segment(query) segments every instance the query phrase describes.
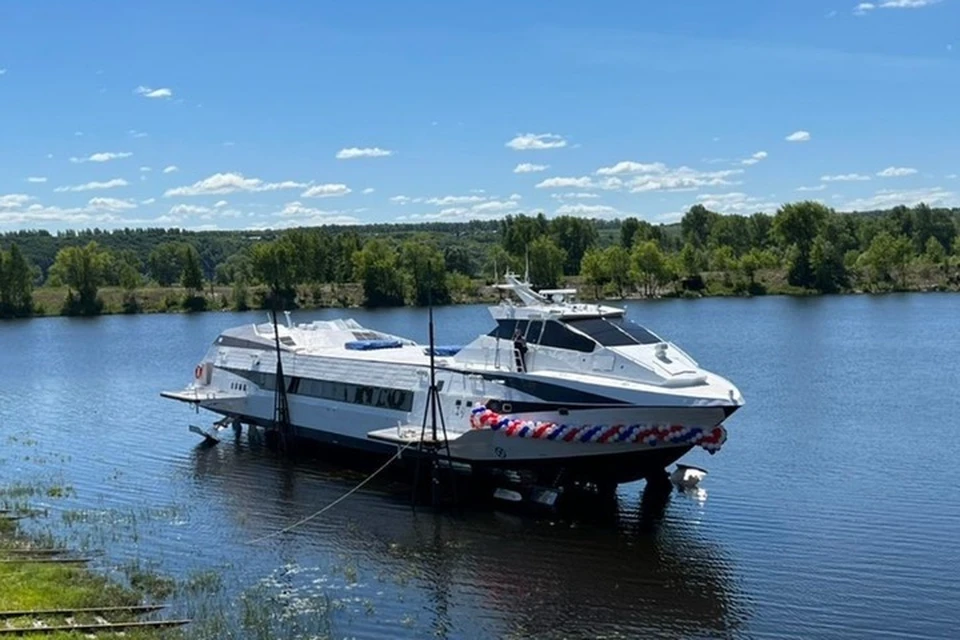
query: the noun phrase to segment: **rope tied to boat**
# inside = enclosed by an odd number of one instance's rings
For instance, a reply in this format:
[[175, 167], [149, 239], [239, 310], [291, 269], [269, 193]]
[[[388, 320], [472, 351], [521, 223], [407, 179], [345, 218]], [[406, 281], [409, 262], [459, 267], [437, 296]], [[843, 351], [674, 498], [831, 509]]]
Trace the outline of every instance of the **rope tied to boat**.
[[378, 475], [385, 470], [396, 460], [400, 458], [403, 452], [412, 446], [416, 442], [410, 442], [399, 448], [396, 453], [377, 469], [350, 490], [319, 510], [303, 518], [284, 528], [279, 530], [252, 540], [247, 543], [252, 545], [278, 536], [287, 533], [320, 516], [348, 498], [361, 489]]

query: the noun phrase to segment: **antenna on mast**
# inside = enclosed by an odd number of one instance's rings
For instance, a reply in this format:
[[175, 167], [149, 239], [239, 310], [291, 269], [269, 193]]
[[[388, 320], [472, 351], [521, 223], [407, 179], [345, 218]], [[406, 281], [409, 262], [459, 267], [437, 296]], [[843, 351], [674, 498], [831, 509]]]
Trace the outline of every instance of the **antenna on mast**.
[[529, 276], [529, 267], [530, 269], [529, 260], [529, 245], [526, 246], [525, 266], [524, 283], [528, 285], [530, 281]]

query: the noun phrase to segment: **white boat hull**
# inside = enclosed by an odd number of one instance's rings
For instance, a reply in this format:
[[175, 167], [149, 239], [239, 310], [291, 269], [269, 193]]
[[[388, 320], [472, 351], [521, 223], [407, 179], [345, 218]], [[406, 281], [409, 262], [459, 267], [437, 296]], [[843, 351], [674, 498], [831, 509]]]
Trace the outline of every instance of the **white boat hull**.
[[[713, 453], [722, 445], [726, 433], [719, 425], [744, 402], [737, 389], [728, 381], [700, 368], [688, 355], [639, 328], [613, 325], [595, 316], [611, 311], [582, 305], [559, 308], [519, 308], [539, 320], [530, 320], [530, 351], [501, 336], [512, 331], [518, 311], [510, 306], [493, 310], [499, 327], [462, 348], [430, 357], [429, 349], [401, 338], [368, 330], [349, 319], [284, 327], [258, 325], [229, 329], [219, 336], [195, 372], [195, 382], [183, 391], [163, 394], [245, 423], [274, 428], [279, 383], [286, 401], [290, 426], [297, 437], [391, 455], [405, 440], [390, 436], [390, 429], [411, 433], [424, 423], [433, 370], [446, 439], [452, 458], [475, 467], [538, 468], [551, 472], [572, 469], [620, 482], [645, 476], [658, 466], [660, 471], [698, 444]], [[571, 316], [569, 327], [556, 319], [557, 312]], [[277, 357], [282, 359], [283, 379], [279, 379]]]

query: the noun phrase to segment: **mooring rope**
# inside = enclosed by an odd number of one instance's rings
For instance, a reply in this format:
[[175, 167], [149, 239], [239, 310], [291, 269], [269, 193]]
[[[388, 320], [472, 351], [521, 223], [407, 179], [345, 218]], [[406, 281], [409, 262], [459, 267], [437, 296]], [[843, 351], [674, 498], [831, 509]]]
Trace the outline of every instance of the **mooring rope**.
[[412, 446], [416, 442], [410, 442], [401, 447], [396, 453], [381, 466], [350, 490], [335, 500], [316, 512], [282, 529], [252, 540], [247, 543], [252, 545], [277, 536], [287, 533], [300, 526], [318, 517], [358, 491], [400, 457], [405, 450]]

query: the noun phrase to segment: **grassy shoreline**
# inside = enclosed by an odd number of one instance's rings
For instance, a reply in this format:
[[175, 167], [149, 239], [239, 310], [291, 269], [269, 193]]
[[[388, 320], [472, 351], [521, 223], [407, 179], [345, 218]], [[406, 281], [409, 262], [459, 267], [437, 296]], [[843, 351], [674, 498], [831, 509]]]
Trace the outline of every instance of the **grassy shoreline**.
[[[17, 522], [0, 514], [0, 586], [0, 611], [30, 611], [72, 608], [107, 607], [124, 607], [138, 605], [142, 601], [139, 592], [120, 585], [80, 564], [41, 563], [36, 561], [38, 550], [50, 549], [49, 545], [43, 544], [21, 532]], [[124, 637], [136, 640], [153, 640], [181, 638], [176, 629], [153, 629], [149, 630], [127, 630]], [[57, 640], [76, 639], [77, 632], [58, 632], [50, 634], [38, 634], [24, 633], [21, 637], [40, 637]], [[15, 626], [31, 626], [34, 619], [25, 617], [8, 619]], [[97, 623], [92, 614], [79, 614], [74, 617], [77, 623]], [[43, 617], [44, 622], [51, 626], [64, 624], [64, 617]], [[110, 621], [123, 621], [133, 619], [128, 612], [125, 617], [114, 612]]]
[[[30, 496], [62, 497], [56, 487], [45, 489], [39, 484], [0, 484], [0, 612], [17, 612], [168, 604], [171, 608], [156, 613], [111, 611], [102, 615], [111, 622], [190, 619], [189, 625], [126, 630], [121, 635], [108, 631], [98, 631], [97, 637], [122, 637], [132, 640], [250, 639], [255, 640], [307, 637], [321, 639], [333, 638], [332, 615], [345, 604], [323, 594], [309, 607], [304, 607], [301, 599], [293, 600], [259, 582], [237, 585], [228, 596], [220, 567], [195, 566], [189, 574], [178, 579], [158, 572], [163, 569], [159, 563], [138, 558], [119, 565], [99, 563], [95, 565], [40, 562], [36, 559], [76, 558], [71, 545], [66, 545], [52, 533], [36, 533], [38, 527], [21, 526], [21, 522], [50, 515], [46, 508], [33, 510], [24, 499]], [[32, 629], [37, 618], [49, 627], [70, 624], [64, 615], [0, 617], [0, 629], [9, 623], [18, 628]], [[52, 633], [24, 633], [17, 637], [68, 640], [91, 636], [74, 631]], [[99, 624], [93, 611], [72, 614], [74, 622], [80, 624]], [[59, 534], [67, 534], [72, 525], [83, 520], [69, 522], [64, 511]], [[111, 522], [107, 526], [115, 532], [129, 528], [130, 524]]]

